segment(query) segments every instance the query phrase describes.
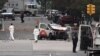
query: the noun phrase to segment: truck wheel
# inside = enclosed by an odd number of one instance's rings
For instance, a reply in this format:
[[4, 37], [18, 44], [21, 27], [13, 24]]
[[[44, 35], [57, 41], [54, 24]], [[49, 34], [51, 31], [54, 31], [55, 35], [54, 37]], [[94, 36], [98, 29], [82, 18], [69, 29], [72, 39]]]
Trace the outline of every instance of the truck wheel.
[[36, 16], [36, 14], [32, 14], [32, 16]]
[[33, 14], [31, 12], [27, 11], [26, 11], [23, 13], [27, 16], [31, 16]]
[[12, 21], [15, 21], [15, 19], [16, 18], [12, 17]]
[[52, 33], [49, 33], [48, 39], [52, 40], [53, 36], [52, 37]]
[[67, 40], [67, 37], [65, 36], [62, 38], [65, 40]]
[[100, 46], [98, 45], [93, 45], [97, 48]]
[[64, 38], [64, 40], [67, 40], [67, 38]]
[[14, 17], [12, 20], [13, 21], [15, 21]]
[[38, 36], [38, 39], [41, 40], [42, 39], [41, 36]]
[[26, 16], [31, 16], [31, 13], [26, 13]]
[[51, 39], [55, 40], [58, 38], [54, 37]]

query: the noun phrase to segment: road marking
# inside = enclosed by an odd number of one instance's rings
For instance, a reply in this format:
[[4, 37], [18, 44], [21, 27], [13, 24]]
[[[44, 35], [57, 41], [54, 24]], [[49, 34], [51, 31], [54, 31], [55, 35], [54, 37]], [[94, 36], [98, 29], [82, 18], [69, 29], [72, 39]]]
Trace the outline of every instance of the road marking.
[[48, 55], [51, 56], [51, 53]]

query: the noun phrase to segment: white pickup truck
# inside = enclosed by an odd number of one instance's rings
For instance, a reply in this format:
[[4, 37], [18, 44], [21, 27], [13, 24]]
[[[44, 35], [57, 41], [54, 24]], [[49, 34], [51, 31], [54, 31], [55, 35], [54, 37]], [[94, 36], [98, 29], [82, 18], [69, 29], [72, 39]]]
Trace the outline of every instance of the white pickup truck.
[[96, 46], [100, 46], [100, 25], [96, 27], [94, 33], [94, 38], [95, 36], [94, 43]]
[[52, 40], [58, 39], [62, 39], [67, 40], [68, 36], [67, 31], [69, 30], [70, 31], [70, 29], [67, 28], [69, 27], [62, 27], [61, 25], [55, 24], [49, 24], [43, 23], [39, 23], [39, 31], [40, 29], [39, 39], [43, 39], [41, 38], [48, 39], [54, 39]]

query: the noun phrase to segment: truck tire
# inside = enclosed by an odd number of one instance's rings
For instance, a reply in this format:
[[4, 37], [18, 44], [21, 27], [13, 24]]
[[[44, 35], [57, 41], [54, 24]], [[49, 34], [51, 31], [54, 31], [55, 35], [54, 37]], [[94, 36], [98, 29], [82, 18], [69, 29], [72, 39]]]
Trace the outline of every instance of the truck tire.
[[31, 12], [27, 11], [26, 11], [23, 13], [27, 16], [31, 16], [33, 14]]
[[15, 17], [12, 17], [12, 21], [15, 21]]
[[41, 40], [42, 40], [41, 36], [38, 36], [38, 39]]
[[32, 14], [32, 16], [36, 16], [36, 14]]
[[67, 40], [68, 39], [68, 35], [66, 35], [62, 37], [64, 38], [62, 39]]
[[49, 33], [48, 39], [51, 40], [53, 36], [52, 33]]
[[29, 13], [26, 13], [26, 16], [31, 16], [33, 14]]
[[56, 40], [57, 39], [55, 35], [51, 34], [49, 36], [50, 40]]
[[67, 40], [66, 36], [64, 39], [65, 40]]

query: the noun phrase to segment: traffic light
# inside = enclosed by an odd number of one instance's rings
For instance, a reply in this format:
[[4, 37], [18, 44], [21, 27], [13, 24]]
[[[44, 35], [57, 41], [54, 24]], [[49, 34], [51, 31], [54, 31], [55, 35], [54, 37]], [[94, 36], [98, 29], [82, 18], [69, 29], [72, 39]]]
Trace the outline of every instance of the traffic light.
[[88, 13], [91, 17], [92, 14], [95, 14], [95, 5], [91, 4], [88, 4], [87, 7], [87, 15]]
[[93, 11], [91, 11], [94, 15], [95, 13], [95, 5], [92, 5], [91, 10]]

